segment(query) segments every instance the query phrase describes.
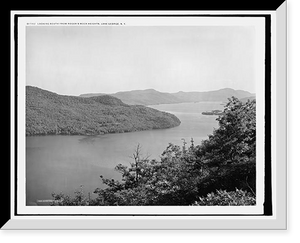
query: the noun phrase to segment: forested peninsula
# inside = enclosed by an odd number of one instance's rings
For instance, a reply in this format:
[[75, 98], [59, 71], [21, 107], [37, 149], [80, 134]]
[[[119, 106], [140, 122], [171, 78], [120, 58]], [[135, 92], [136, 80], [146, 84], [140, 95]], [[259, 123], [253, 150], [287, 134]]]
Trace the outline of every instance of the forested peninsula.
[[30, 86], [26, 86], [26, 135], [49, 135], [53, 134], [70, 135], [97, 135], [111, 133], [118, 133], [147, 130], [156, 129], [162, 129], [174, 127], [180, 125], [180, 120], [172, 114], [160, 111], [147, 107], [139, 105], [128, 105], [124, 103], [119, 99], [108, 95], [103, 95], [92, 97], [82, 97], [61, 95], [35, 87]]

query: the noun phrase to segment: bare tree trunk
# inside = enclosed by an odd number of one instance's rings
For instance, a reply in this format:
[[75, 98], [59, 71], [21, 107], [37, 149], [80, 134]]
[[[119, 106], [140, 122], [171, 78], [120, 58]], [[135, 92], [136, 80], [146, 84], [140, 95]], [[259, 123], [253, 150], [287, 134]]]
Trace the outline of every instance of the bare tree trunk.
[[141, 148], [140, 144], [138, 144], [133, 154], [133, 158], [135, 162], [135, 179], [137, 184], [138, 184], [139, 174], [138, 169], [139, 171], [139, 165], [141, 152]]

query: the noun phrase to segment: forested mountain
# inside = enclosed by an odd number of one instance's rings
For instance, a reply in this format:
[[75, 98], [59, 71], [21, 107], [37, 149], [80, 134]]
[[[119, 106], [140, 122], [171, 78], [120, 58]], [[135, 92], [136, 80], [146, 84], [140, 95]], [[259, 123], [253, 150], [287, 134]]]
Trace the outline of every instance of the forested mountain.
[[137, 131], [144, 130], [168, 128], [180, 125], [180, 121], [176, 116], [150, 108], [138, 105], [130, 105], [123, 103], [120, 99], [107, 95], [86, 98], [82, 97], [61, 95], [35, 87], [27, 86], [26, 89], [26, 135], [66, 134], [91, 135]]
[[[202, 92], [182, 92], [182, 91], [175, 93], [165, 93], [157, 91], [153, 89], [141, 90], [127, 91], [115, 93], [110, 95], [120, 99], [125, 103], [128, 104], [150, 105], [165, 104], [179, 103], [188, 102], [214, 101], [222, 102], [226, 101], [233, 96], [239, 98], [243, 98], [252, 96], [254, 95], [249, 92], [241, 90], [236, 90], [228, 88], [220, 89], [221, 90]], [[79, 95], [82, 97], [91, 97], [101, 95], [104, 93], [88, 93], [90, 94], [85, 94]]]
[[119, 92], [113, 95], [116, 97], [120, 99], [125, 103], [130, 104], [150, 105], [165, 104], [180, 103], [183, 101], [182, 100], [178, 98], [173, 96], [172, 94], [159, 92], [153, 89], [149, 89], [145, 90], [139, 90], [124, 92]]

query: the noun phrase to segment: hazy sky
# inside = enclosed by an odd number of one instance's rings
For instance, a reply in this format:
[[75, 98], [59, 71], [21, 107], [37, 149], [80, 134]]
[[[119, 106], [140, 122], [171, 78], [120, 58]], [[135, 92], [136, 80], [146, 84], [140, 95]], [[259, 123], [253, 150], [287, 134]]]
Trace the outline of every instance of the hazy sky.
[[26, 84], [38, 87], [61, 94], [78, 95], [84, 93], [111, 93], [128, 90], [152, 88], [162, 92], [195, 91], [204, 91], [220, 89], [226, 87], [244, 90], [255, 93], [255, 65], [254, 61], [255, 41], [255, 28], [250, 26], [180, 26], [176, 27], [162, 26], [138, 26], [122, 27], [116, 26], [84, 27], [78, 26], [74, 27], [62, 26], [50, 27], [26, 27]]

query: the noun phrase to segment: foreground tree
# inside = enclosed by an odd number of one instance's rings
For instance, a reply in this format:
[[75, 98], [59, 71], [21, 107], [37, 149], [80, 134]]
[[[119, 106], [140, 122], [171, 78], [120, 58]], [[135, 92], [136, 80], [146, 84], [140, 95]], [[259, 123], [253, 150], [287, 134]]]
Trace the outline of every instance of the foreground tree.
[[103, 205], [184, 205], [194, 201], [197, 191], [196, 183], [197, 184], [196, 176], [192, 183], [191, 172], [191, 165], [188, 157], [190, 156], [191, 150], [185, 150], [176, 145], [170, 144], [162, 154], [160, 161], [155, 160], [151, 160], [148, 158], [141, 158], [141, 153], [139, 145], [133, 155], [134, 161], [129, 167], [119, 164], [115, 169], [122, 175], [122, 181], [117, 181], [113, 179], [106, 179], [101, 176], [102, 182], [108, 188], [97, 188], [95, 191], [98, 195], [96, 204]]
[[198, 157], [201, 162], [201, 166], [207, 170], [207, 176], [201, 180], [199, 187], [199, 194], [203, 196], [214, 190], [219, 189], [235, 190], [235, 188], [245, 189], [255, 195], [256, 181], [256, 104], [255, 100], [244, 103], [233, 96], [226, 105], [222, 115], [217, 118], [219, 122], [219, 128], [214, 130], [212, 135], [209, 135], [208, 139], [203, 141], [201, 145], [197, 146], [195, 150], [196, 157]]

